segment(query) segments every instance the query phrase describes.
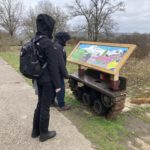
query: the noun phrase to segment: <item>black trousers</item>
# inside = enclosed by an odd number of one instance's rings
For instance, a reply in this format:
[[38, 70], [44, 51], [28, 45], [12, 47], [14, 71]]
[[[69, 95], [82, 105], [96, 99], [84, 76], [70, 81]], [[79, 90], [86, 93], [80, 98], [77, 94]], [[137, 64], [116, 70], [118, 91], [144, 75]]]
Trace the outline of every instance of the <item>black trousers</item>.
[[51, 101], [53, 100], [55, 92], [54, 88], [52, 84], [53, 83], [43, 84], [42, 85], [37, 83], [38, 87], [38, 101], [37, 106], [34, 113], [33, 124], [33, 129], [40, 133], [46, 133], [48, 132], [49, 120], [50, 117], [49, 112]]

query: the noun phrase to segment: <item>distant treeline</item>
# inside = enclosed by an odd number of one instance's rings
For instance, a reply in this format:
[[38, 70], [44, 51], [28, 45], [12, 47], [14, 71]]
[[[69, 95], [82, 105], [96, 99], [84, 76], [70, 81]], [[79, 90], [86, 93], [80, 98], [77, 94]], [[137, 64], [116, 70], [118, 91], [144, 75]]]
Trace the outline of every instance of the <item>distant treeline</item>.
[[137, 49], [136, 50], [133, 54], [134, 57], [141, 58], [148, 57], [146, 56], [150, 55], [150, 34], [145, 34], [133, 33], [135, 34], [125, 35], [121, 35], [118, 37], [114, 39], [114, 42], [129, 44], [135, 44], [137, 45]]
[[[98, 41], [104, 42], [117, 43], [132, 44], [136, 44], [137, 46], [137, 48], [132, 55], [132, 57], [140, 58], [144, 58], [148, 56], [150, 56], [150, 34], [144, 34], [135, 33], [131, 34], [121, 34], [116, 36], [116, 34], [110, 34], [112, 35], [105, 37], [107, 36], [101, 36]], [[0, 32], [0, 48], [1, 52], [6, 46], [17, 46], [22, 44], [20, 43], [24, 42], [18, 38], [14, 37], [10, 37], [10, 35], [9, 34], [4, 32]], [[75, 45], [80, 41], [82, 40], [86, 40], [87, 42], [87, 38], [81, 38], [73, 36], [72, 37], [72, 41], [71, 39], [70, 44]], [[71, 32], [70, 34], [72, 35]]]

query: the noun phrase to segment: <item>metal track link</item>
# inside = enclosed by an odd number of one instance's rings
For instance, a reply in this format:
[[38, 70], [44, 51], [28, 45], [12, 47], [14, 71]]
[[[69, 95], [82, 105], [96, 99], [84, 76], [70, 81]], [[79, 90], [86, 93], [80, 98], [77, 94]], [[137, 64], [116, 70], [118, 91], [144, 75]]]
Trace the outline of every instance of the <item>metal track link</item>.
[[114, 99], [114, 104], [113, 105], [106, 115], [106, 118], [109, 119], [113, 119], [117, 117], [122, 111], [123, 110], [125, 105], [124, 106], [126, 97], [125, 96], [123, 97], [121, 96]]

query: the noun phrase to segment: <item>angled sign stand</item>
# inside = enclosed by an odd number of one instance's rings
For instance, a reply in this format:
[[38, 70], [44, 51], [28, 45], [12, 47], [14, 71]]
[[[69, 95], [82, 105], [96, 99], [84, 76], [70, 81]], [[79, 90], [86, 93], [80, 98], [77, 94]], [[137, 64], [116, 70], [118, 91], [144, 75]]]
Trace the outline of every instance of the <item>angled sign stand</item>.
[[80, 41], [69, 56], [67, 60], [70, 62], [83, 66], [103, 72], [116, 76], [118, 75], [120, 70], [125, 63], [129, 57], [133, 52], [136, 48], [136, 45], [130, 44], [122, 44], [110, 43], [94, 42]]

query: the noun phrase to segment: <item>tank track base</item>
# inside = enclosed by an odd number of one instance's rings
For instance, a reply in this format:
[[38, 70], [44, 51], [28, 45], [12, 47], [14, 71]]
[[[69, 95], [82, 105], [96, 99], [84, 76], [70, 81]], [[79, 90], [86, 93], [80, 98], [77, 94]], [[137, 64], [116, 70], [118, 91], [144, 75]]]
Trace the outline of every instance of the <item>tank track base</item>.
[[112, 107], [110, 109], [106, 115], [106, 119], [110, 119], [108, 120], [114, 119], [121, 113], [124, 108], [125, 104], [125, 100], [126, 96], [125, 95], [123, 100], [121, 96], [119, 101], [118, 97], [117, 96], [118, 101], [114, 101], [114, 103]]
[[[85, 106], [92, 107], [94, 111], [97, 115], [100, 115], [105, 117], [108, 119], [113, 119], [117, 117], [122, 111], [124, 108], [125, 101], [126, 97], [126, 88], [121, 88], [120, 90], [116, 91], [112, 91], [109, 86], [109, 82], [105, 81], [101, 81], [97, 79], [100, 79], [96, 76], [94, 76], [98, 74], [89, 71], [82, 77], [79, 76], [78, 73], [73, 73], [75, 74], [70, 75], [69, 84], [71, 91], [72, 89], [73, 94], [76, 98], [76, 99], [82, 101]], [[125, 85], [126, 81], [123, 85], [125, 87], [126, 83]], [[94, 73], [92, 74], [89, 73]]]

